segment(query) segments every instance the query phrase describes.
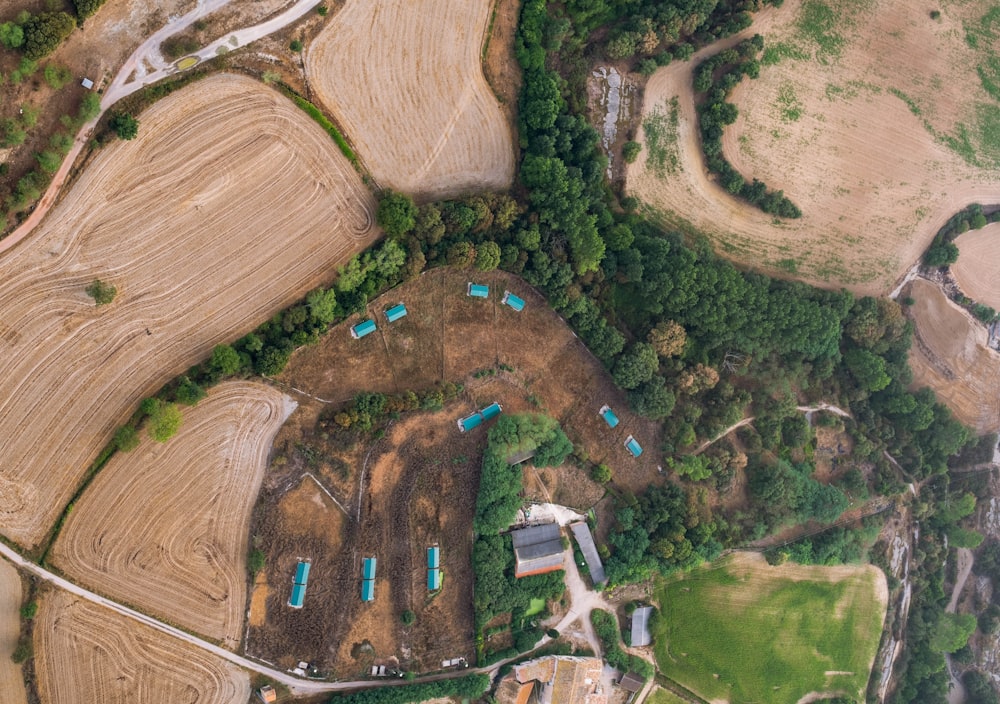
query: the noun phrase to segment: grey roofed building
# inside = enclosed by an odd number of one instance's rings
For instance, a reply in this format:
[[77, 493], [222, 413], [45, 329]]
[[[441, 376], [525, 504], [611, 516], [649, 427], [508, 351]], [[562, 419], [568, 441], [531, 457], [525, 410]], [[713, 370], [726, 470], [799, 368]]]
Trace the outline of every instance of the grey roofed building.
[[586, 560], [592, 582], [595, 586], [606, 581], [606, 577], [602, 562], [599, 555], [589, 527], [585, 522], [577, 522], [570, 525], [579, 546]]
[[560, 528], [557, 523], [549, 523], [522, 529], [511, 532], [516, 561], [515, 576], [520, 577], [554, 571], [563, 568], [563, 551]]
[[631, 621], [631, 632], [630, 643], [632, 647], [648, 646], [652, 640], [649, 628], [649, 620], [653, 610], [651, 606], [638, 607], [633, 613]]

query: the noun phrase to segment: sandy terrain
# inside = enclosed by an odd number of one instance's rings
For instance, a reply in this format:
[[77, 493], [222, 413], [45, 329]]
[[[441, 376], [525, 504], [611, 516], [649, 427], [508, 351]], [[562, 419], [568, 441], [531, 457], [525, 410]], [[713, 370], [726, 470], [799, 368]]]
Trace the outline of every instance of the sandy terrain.
[[179, 640], [174, 639], [96, 605], [78, 599], [61, 591], [52, 591], [42, 601], [35, 629], [35, 662], [38, 686], [42, 701], [57, 704], [129, 704], [159, 702], [189, 702], [193, 704], [243, 704], [248, 701], [251, 693], [249, 679], [238, 667], [217, 659]]
[[958, 419], [982, 433], [1000, 431], [1000, 397], [997, 392], [1000, 387], [1000, 355], [986, 347], [986, 330], [971, 315], [948, 299], [935, 284], [918, 278], [910, 284], [907, 294], [916, 301], [909, 311], [915, 322], [914, 342], [908, 357], [914, 374], [914, 387], [927, 386], [934, 390], [939, 400], [948, 405]]
[[[29, 546], [40, 540], [89, 464], [142, 397], [208, 354], [216, 343], [240, 336], [329, 278], [335, 266], [374, 240], [371, 197], [328, 135], [280, 95], [247, 78], [219, 74], [175, 94], [141, 115], [143, 130], [134, 142], [113, 144], [100, 155], [31, 239], [0, 259], [0, 433], [6, 438], [0, 459], [0, 523], [5, 536]], [[83, 290], [96, 276], [117, 287], [119, 295], [109, 307], [97, 308]]]
[[306, 51], [306, 71], [320, 100], [333, 114], [378, 183], [383, 186], [426, 197], [438, 198], [466, 192], [507, 188], [513, 176], [514, 148], [510, 127], [506, 124], [496, 99], [482, 73], [480, 54], [490, 14], [491, 0], [436, 0], [420, 3], [403, 0], [349, 0]]
[[106, 595], [234, 648], [240, 642], [246, 598], [248, 535], [250, 516], [263, 476], [272, 439], [291, 408], [290, 400], [274, 388], [250, 382], [232, 382], [219, 385], [197, 407], [187, 410], [180, 432], [167, 445], [146, 438], [136, 450], [114, 456], [72, 511], [52, 552], [52, 562], [69, 577]]
[[[983, 96], [959, 19], [947, 16], [948, 11], [975, 13], [975, 8], [950, 7], [941, 22], [930, 21], [926, 7], [901, 0], [870, 0], [837, 9], [845, 19], [832, 31], [844, 41], [837, 56], [826, 55], [798, 29], [800, 2], [789, 0], [779, 9], [764, 9], [744, 35], [762, 33], [766, 46], [790, 46], [812, 58], [783, 58], [778, 64], [762, 67], [759, 80], [742, 82], [730, 98], [741, 110], [736, 123], [725, 130], [724, 154], [747, 179], [755, 177], [783, 192], [804, 211], [800, 220], [777, 220], [727, 194], [706, 172], [699, 146], [690, 75], [698, 61], [675, 63], [658, 71], [648, 83], [643, 108], [644, 120], [656, 109], [664, 114], [672, 97], [679, 96], [676, 142], [677, 166], [657, 176], [642, 155], [628, 170], [627, 191], [650, 206], [654, 216], [669, 224], [691, 225], [710, 236], [720, 254], [770, 272], [830, 287], [845, 286], [861, 294], [887, 293], [921, 253], [944, 222], [967, 204], [995, 199], [997, 172], [970, 166], [934, 136], [956, 135], [963, 124], [975, 132], [975, 101]], [[703, 50], [702, 56], [712, 55], [739, 38], [733, 38]], [[639, 141], [646, 145], [645, 130], [640, 130]]]
[[0, 560], [0, 690], [4, 696], [4, 701], [10, 704], [26, 704], [27, 700], [21, 667], [13, 663], [10, 657], [17, 645], [20, 632], [20, 616], [19, 611], [22, 605], [22, 589], [21, 578], [17, 570], [8, 562]]
[[981, 229], [968, 232], [958, 237], [954, 242], [959, 248], [960, 254], [957, 262], [951, 266], [951, 271], [965, 295], [980, 303], [1000, 310], [1000, 286], [996, 285], [1000, 277], [1000, 223], [992, 223]]

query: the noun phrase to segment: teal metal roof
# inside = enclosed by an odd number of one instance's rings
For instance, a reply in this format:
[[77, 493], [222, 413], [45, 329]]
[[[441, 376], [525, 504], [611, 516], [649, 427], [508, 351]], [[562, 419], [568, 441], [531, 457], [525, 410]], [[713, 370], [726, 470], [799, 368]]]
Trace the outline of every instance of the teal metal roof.
[[489, 294], [489, 286], [487, 285], [474, 284], [470, 282], [468, 285], [468, 295], [474, 297], [487, 298]]
[[507, 291], [504, 295], [502, 302], [516, 311], [520, 312], [524, 308], [525, 304], [524, 300], [514, 294]]
[[376, 324], [373, 320], [366, 320], [357, 324], [351, 328], [351, 333], [353, 337], [357, 339], [366, 336], [377, 329]]
[[502, 408], [499, 403], [495, 402], [481, 410], [481, 414], [485, 420], [489, 420], [501, 414]]
[[632, 436], [629, 436], [625, 443], [625, 446], [630, 453], [635, 457], [637, 457], [641, 455], [643, 451], [642, 447], [639, 444]]
[[289, 606], [296, 608], [302, 608], [304, 600], [304, 596], [306, 591], [306, 584], [294, 584], [292, 590], [291, 597], [289, 601]]
[[366, 602], [370, 602], [374, 600], [374, 588], [375, 584], [374, 580], [364, 580], [362, 583], [362, 600]]
[[459, 427], [462, 432], [470, 430], [480, 425], [484, 419], [481, 413], [477, 412], [469, 416], [458, 421]]
[[306, 585], [308, 579], [310, 568], [310, 562], [300, 561], [297, 567], [293, 583], [296, 585]]
[[609, 406], [605, 406], [601, 409], [600, 414], [610, 428], [615, 428], [619, 423], [619, 419]]
[[435, 591], [441, 588], [441, 574], [439, 569], [428, 569], [428, 591]]
[[428, 567], [434, 569], [439, 568], [439, 547], [429, 547], [427, 550], [427, 557]]
[[363, 566], [363, 579], [368, 580], [374, 580], [376, 573], [376, 558], [373, 557], [369, 558], [365, 558]]
[[385, 314], [388, 322], [391, 323], [407, 315], [407, 310], [404, 304], [401, 303], [385, 311]]

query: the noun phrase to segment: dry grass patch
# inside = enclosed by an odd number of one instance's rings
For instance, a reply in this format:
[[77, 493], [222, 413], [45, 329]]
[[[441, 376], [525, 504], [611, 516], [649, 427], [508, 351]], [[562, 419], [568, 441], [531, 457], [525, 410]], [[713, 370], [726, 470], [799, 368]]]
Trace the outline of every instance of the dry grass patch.
[[214, 704], [245, 704], [251, 695], [249, 679], [240, 669], [179, 640], [168, 636], [94, 604], [80, 600], [62, 591], [52, 591], [43, 599], [34, 631], [36, 675], [41, 701], [63, 704], [130, 704], [154, 701], [210, 702]]
[[[722, 150], [738, 171], [782, 191], [804, 211], [800, 220], [777, 220], [730, 196], [705, 172], [691, 92], [691, 72], [698, 60], [666, 66], [649, 80], [644, 103], [644, 125], [657, 109], [663, 115], [673, 97], [679, 98], [676, 135], [643, 156], [628, 171], [628, 191], [649, 205], [653, 216], [669, 224], [694, 228], [708, 235], [722, 255], [741, 263], [827, 287], [844, 286], [863, 294], [886, 293], [918, 257], [945, 221], [967, 204], [995, 199], [997, 176], [993, 169], [1000, 154], [1000, 108], [980, 84], [976, 68], [983, 53], [968, 46], [962, 26], [983, 12], [969, 4], [944, 8], [942, 22], [931, 20], [925, 7], [902, 0], [805, 0], [762, 11], [745, 35], [760, 33], [765, 37], [765, 62], [758, 80], [741, 82], [731, 97], [741, 112], [735, 124], [726, 129]], [[676, 151], [673, 171], [653, 168], [657, 151]], [[709, 55], [738, 40], [737, 36], [704, 50], [699, 56]], [[641, 131], [639, 141], [649, 147], [649, 128]]]
[[914, 387], [927, 386], [934, 390], [938, 398], [952, 410], [960, 421], [975, 428], [978, 433], [997, 432], [1000, 428], [1000, 396], [996, 393], [1000, 385], [1000, 355], [986, 347], [987, 334], [985, 328], [967, 312], [948, 299], [938, 286], [925, 280], [918, 279], [909, 284], [908, 295], [916, 301], [908, 310], [915, 324], [914, 342], [908, 357], [914, 374]]
[[333, 114], [380, 185], [436, 199], [465, 192], [507, 188], [513, 176], [514, 156], [512, 133], [482, 72], [480, 55], [492, 5], [491, 0], [439, 0], [417, 3], [407, 0], [349, 0], [307, 50], [305, 68], [321, 101]]
[[184, 423], [177, 436], [164, 445], [146, 438], [135, 451], [115, 455], [76, 505], [54, 547], [51, 559], [63, 572], [89, 587], [234, 648], [239, 644], [246, 601], [248, 535], [250, 516], [265, 471], [272, 438], [291, 409], [288, 398], [271, 387], [249, 382], [229, 382], [212, 389], [207, 399], [185, 413]]
[[954, 242], [959, 248], [960, 254], [957, 262], [951, 266], [951, 271], [964, 294], [978, 302], [1000, 310], [1000, 288], [996, 285], [1000, 277], [1000, 224], [993, 223], [981, 229], [968, 232], [958, 237]]
[[[39, 541], [71, 495], [87, 467], [142, 398], [209, 353], [213, 345], [245, 333], [332, 276], [333, 268], [373, 241], [371, 196], [328, 136], [281, 95], [247, 78], [219, 74], [180, 91], [142, 114], [139, 138], [106, 148], [32, 237], [0, 259], [0, 416], [4, 447], [0, 457], [0, 522], [4, 536], [31, 547]], [[97, 308], [83, 290], [97, 277], [118, 288], [113, 304]]]
[[13, 663], [10, 657], [17, 646], [21, 628], [22, 585], [20, 575], [13, 565], [5, 561], [0, 561], [0, 690], [4, 696], [4, 701], [10, 704], [27, 704], [27, 696], [21, 667]]

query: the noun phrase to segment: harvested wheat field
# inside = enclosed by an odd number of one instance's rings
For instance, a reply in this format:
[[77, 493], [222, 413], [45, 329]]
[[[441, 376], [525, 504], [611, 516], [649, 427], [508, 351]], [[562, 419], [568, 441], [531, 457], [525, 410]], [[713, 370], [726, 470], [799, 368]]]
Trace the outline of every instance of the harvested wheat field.
[[333, 114], [375, 178], [383, 186], [433, 199], [462, 193], [506, 188], [512, 180], [514, 165], [513, 135], [482, 72], [480, 54], [491, 11], [492, 0], [434, 0], [418, 3], [407, 0], [349, 0], [307, 50], [305, 67], [311, 84], [324, 104]]
[[[998, 186], [996, 167], [1000, 156], [1000, 106], [981, 85], [976, 66], [992, 65], [994, 40], [981, 39], [978, 50], [968, 45], [963, 27], [979, 22], [975, 3], [947, 3], [939, 20], [930, 19], [926, 6], [902, 0], [802, 0], [763, 10], [748, 31], [701, 51], [690, 63], [675, 63], [658, 71], [647, 84], [640, 137], [645, 151], [628, 170], [627, 190], [646, 204], [654, 217], [667, 224], [706, 233], [723, 256], [773, 273], [828, 287], [844, 286], [863, 294], [887, 293], [920, 255], [939, 228], [956, 212], [972, 202], [992, 203]], [[740, 108], [736, 123], [725, 129], [723, 153], [746, 179], [758, 178], [773, 189], [781, 189], [804, 212], [801, 220], [775, 219], [725, 192], [704, 169], [692, 95], [692, 71], [700, 60], [756, 32], [764, 35], [765, 51], [759, 79], [742, 81], [729, 99]]]
[[242, 635], [242, 619], [246, 603], [248, 535], [250, 516], [265, 471], [272, 438], [295, 404], [270, 386], [245, 381], [220, 384], [196, 407], [186, 411], [179, 435], [164, 444], [145, 438], [137, 450], [115, 455], [74, 507], [53, 549], [52, 562], [68, 576], [106, 595], [234, 648]]
[[1000, 279], [1000, 224], [992, 223], [981, 229], [968, 232], [958, 237], [955, 241], [960, 253], [958, 261], [949, 268], [965, 295], [978, 302], [1000, 310], [1000, 288], [997, 284]]
[[[142, 129], [138, 139], [106, 147], [33, 237], [0, 259], [0, 434], [5, 438], [0, 457], [0, 525], [5, 536], [30, 547], [37, 543], [55, 519], [87, 467], [142, 398], [209, 353], [215, 344], [244, 334], [331, 277], [334, 267], [373, 242], [372, 200], [358, 176], [325, 133], [281, 95], [247, 78], [222, 74], [195, 83], [160, 102], [141, 116]], [[119, 290], [112, 304], [97, 308], [84, 289], [98, 277]]]
[[35, 664], [38, 690], [42, 701], [57, 704], [130, 704], [154, 702], [187, 702], [193, 704], [246, 704], [251, 694], [249, 679], [240, 669], [185, 643], [94, 604], [80, 600], [62, 591], [52, 591], [43, 599], [34, 631]]
[[918, 278], [909, 285], [907, 294], [916, 301], [908, 310], [915, 323], [914, 340], [908, 359], [913, 370], [915, 387], [928, 386], [934, 390], [939, 400], [948, 405], [958, 419], [982, 433], [1000, 432], [1000, 355], [986, 347], [987, 334], [984, 326], [973, 319], [971, 315], [948, 299], [935, 284]]
[[10, 658], [17, 645], [21, 626], [20, 609], [22, 605], [22, 587], [20, 573], [6, 560], [0, 562], [0, 692], [4, 693], [4, 703], [15, 704], [26, 704], [27, 700], [22, 670], [20, 666], [13, 663]]

